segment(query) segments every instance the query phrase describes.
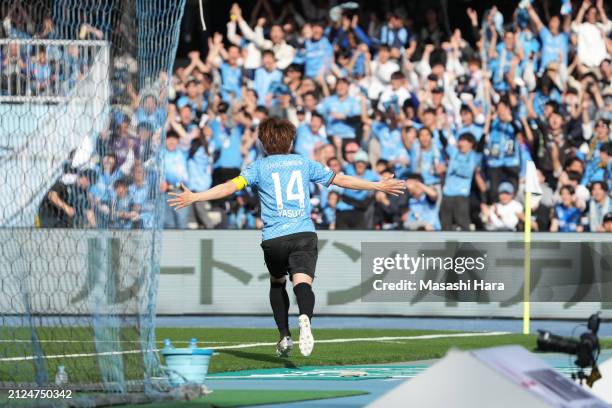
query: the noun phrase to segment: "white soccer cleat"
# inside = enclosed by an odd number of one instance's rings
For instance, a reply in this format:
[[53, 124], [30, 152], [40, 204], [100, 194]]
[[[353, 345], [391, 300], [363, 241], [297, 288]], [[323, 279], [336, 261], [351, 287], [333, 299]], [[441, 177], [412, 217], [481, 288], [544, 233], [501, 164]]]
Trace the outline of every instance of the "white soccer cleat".
[[286, 337], [281, 338], [277, 344], [276, 347], [276, 353], [278, 357], [287, 357], [291, 351], [293, 346], [292, 338], [288, 336], [284, 336]]
[[299, 327], [300, 328], [299, 345], [300, 351], [303, 356], [308, 356], [311, 354], [314, 347], [314, 338], [311, 329], [310, 320], [307, 315], [303, 314], [298, 317]]

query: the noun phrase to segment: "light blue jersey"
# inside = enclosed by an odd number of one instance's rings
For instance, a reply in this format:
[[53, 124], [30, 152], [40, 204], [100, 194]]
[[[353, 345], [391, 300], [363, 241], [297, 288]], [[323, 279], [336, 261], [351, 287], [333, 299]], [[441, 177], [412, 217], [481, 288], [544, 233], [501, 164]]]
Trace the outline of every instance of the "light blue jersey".
[[323, 73], [327, 72], [331, 66], [331, 62], [333, 61], [334, 50], [330, 42], [326, 37], [322, 37], [319, 41], [307, 40], [304, 45], [305, 51], [305, 77], [316, 78], [323, 70]]
[[541, 66], [541, 73], [552, 62], [558, 62], [563, 64], [567, 64], [567, 57], [570, 46], [570, 38], [568, 34], [564, 32], [554, 35], [546, 27], [542, 27], [539, 34], [542, 43]]
[[314, 151], [317, 146], [328, 144], [327, 139], [323, 135], [320, 129], [317, 134], [313, 134], [311, 127], [307, 124], [303, 124], [297, 128], [296, 135], [296, 140], [294, 144], [294, 152], [306, 158], [312, 157]]
[[[335, 94], [326, 98], [318, 105], [317, 110], [322, 116], [327, 118], [327, 130], [328, 134], [342, 138], [355, 138], [356, 135], [354, 127], [350, 125], [347, 119], [361, 114], [361, 107], [359, 101], [351, 96], [347, 96], [343, 99], [341, 99]], [[332, 112], [344, 115], [344, 119], [336, 119], [331, 116]]]
[[485, 148], [485, 155], [488, 168], [511, 167], [515, 167], [520, 165], [520, 155], [517, 137], [517, 131], [511, 122], [504, 122], [498, 119], [493, 120]]
[[477, 123], [473, 123], [469, 125], [463, 125], [457, 129], [455, 136], [456, 140], [462, 135], [467, 133], [471, 133], [475, 138], [477, 143], [479, 142], [484, 132], [484, 125]]
[[373, 136], [380, 142], [380, 158], [389, 161], [403, 158], [408, 160], [408, 151], [403, 147], [401, 131], [399, 128], [390, 128], [386, 123], [375, 121], [372, 125], [372, 130]]
[[257, 187], [261, 205], [261, 215], [263, 223], [263, 240], [269, 239], [301, 232], [314, 232], [315, 228], [311, 218], [310, 193], [310, 182], [318, 183], [329, 187], [336, 173], [317, 162], [295, 154], [286, 155], [273, 155], [254, 161], [241, 172], [241, 177], [245, 179], [247, 185]]
[[234, 67], [224, 62], [219, 68], [221, 75], [222, 83], [221, 92], [223, 101], [228, 103], [232, 103], [232, 100], [229, 93], [234, 93], [236, 101], [241, 99], [242, 72], [239, 67]]
[[258, 98], [258, 105], [262, 105], [265, 106], [266, 104], [268, 94], [272, 93], [274, 84], [278, 84], [282, 83], [283, 76], [281, 71], [277, 69], [268, 72], [265, 68], [261, 67], [255, 70], [255, 75], [253, 83], [253, 89], [257, 92]]
[[469, 197], [471, 190], [472, 182], [476, 168], [480, 165], [482, 158], [480, 154], [472, 150], [468, 152], [463, 153], [453, 146], [449, 145], [446, 150], [449, 156], [449, 162], [444, 184], [443, 191], [443, 196], [456, 196]]

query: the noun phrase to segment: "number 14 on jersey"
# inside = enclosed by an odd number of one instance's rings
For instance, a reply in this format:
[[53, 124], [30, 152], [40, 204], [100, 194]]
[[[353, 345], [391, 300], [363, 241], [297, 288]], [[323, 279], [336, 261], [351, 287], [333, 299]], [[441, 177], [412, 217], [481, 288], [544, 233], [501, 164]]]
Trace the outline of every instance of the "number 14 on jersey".
[[[303, 214], [303, 209], [305, 208], [305, 196], [302, 175], [300, 170], [293, 170], [291, 174], [285, 190], [285, 197], [283, 197], [283, 190], [279, 173], [275, 172], [271, 174], [273, 180], [277, 207], [281, 216], [295, 217]], [[299, 207], [302, 211], [291, 211], [291, 209], [285, 209], [285, 204], [291, 208], [292, 201], [297, 201]]]

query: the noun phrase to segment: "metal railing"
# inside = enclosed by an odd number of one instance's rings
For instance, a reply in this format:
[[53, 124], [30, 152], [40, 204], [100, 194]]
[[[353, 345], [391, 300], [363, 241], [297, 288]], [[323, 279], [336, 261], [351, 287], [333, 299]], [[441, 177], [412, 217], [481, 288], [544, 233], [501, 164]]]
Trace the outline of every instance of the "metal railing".
[[74, 40], [7, 39], [0, 39], [0, 103], [38, 102], [43, 103], [58, 103], [63, 101], [68, 97], [78, 81], [85, 77], [99, 55], [101, 47], [107, 47], [108, 43], [104, 41]]

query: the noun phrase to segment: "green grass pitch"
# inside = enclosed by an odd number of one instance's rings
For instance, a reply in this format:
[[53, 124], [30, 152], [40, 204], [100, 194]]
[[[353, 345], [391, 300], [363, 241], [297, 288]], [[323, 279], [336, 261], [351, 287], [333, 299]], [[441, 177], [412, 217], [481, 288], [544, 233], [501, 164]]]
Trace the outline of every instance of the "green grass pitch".
[[[276, 357], [272, 345], [223, 349], [223, 347], [259, 343], [274, 343], [277, 339], [277, 332], [273, 329], [183, 328], [158, 328], [156, 332], [157, 346], [161, 349], [163, 338], [170, 338], [176, 347], [186, 347], [189, 340], [194, 337], [198, 339], [200, 347], [216, 348], [216, 354], [211, 358], [210, 373], [254, 369], [307, 366], [318, 366], [385, 363], [414, 361], [441, 357], [451, 348], [472, 349], [514, 344], [523, 346], [530, 350], [535, 349], [536, 335], [502, 334], [493, 336], [447, 337], [428, 339], [392, 339], [381, 341], [373, 339], [380, 337], [396, 337], [421, 336], [434, 334], [445, 336], [456, 332], [413, 330], [329, 329], [314, 329], [316, 340], [367, 338], [363, 340], [339, 343], [317, 343], [312, 355], [306, 358], [302, 357], [296, 347], [291, 357], [285, 359]], [[44, 363], [50, 376], [55, 374], [58, 365], [65, 365], [71, 382], [99, 383], [97, 358], [89, 355], [97, 353], [91, 329], [81, 328], [40, 328], [38, 334], [45, 357]], [[0, 379], [11, 382], [31, 382], [34, 377], [34, 361], [21, 359], [33, 355], [27, 331], [17, 331], [5, 327], [0, 330]], [[136, 332], [132, 330], [122, 330], [113, 337], [120, 340], [122, 351], [137, 351], [120, 355], [124, 370], [129, 379], [141, 379], [143, 371], [142, 355], [138, 352], [140, 345]], [[612, 348], [612, 339], [603, 339], [602, 348]], [[294, 328], [293, 335], [297, 339], [298, 330]]]

